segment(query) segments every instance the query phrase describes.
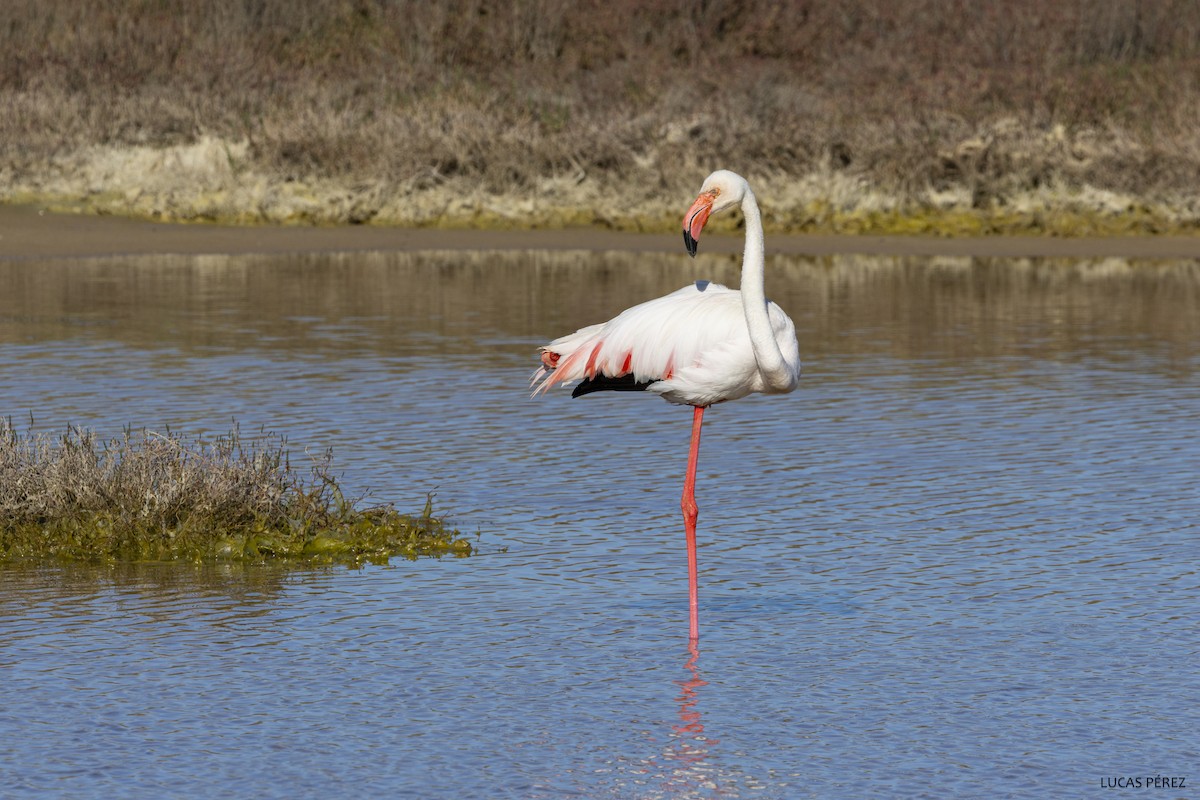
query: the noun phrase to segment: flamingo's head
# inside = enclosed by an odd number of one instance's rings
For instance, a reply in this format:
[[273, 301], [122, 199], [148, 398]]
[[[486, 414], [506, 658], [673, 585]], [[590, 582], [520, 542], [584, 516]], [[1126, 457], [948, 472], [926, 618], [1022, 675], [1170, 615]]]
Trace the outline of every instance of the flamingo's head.
[[735, 173], [725, 170], [719, 170], [706, 177], [699, 194], [683, 219], [683, 236], [685, 245], [689, 254], [694, 257], [697, 251], [699, 237], [710, 215], [740, 204], [749, 190], [746, 180]]

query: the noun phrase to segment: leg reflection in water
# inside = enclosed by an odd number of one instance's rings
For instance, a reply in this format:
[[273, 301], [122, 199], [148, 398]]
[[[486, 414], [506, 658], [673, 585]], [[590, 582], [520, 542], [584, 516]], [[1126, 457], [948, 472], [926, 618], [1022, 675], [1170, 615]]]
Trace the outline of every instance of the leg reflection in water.
[[687, 679], [674, 681], [682, 689], [676, 700], [679, 704], [679, 724], [673, 725], [669, 744], [663, 753], [663, 760], [670, 765], [663, 788], [667, 797], [699, 797], [720, 796], [717, 771], [709, 760], [711, 748], [720, 743], [706, 735], [699, 704], [699, 690], [708, 684], [701, 677], [698, 665], [699, 649], [697, 640], [691, 639], [688, 646], [689, 656], [685, 666], [690, 675]]

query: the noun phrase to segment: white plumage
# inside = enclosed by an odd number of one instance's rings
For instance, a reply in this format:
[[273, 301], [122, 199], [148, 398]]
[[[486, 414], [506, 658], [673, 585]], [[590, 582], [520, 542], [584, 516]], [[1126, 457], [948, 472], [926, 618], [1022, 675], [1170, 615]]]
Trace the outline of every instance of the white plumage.
[[[741, 292], [707, 281], [701, 281], [628, 309], [606, 323], [589, 326], [550, 342], [542, 351], [559, 356], [553, 369], [544, 364], [533, 376], [534, 393], [543, 392], [557, 384], [567, 384], [599, 376], [615, 378], [631, 374], [636, 383], [649, 383], [646, 389], [673, 403], [705, 407], [723, 401], [737, 399], [753, 392], [772, 392], [760, 373], [747, 326]], [[775, 303], [767, 303], [767, 311], [777, 345], [786, 363], [795, 364], [795, 375], [799, 376], [799, 355], [793, 323]]]
[[721, 171], [710, 175], [684, 221], [684, 239], [693, 256], [697, 239], [709, 215], [740, 203], [746, 218], [746, 241], [741, 292], [704, 280], [628, 309], [606, 323], [591, 325], [541, 347], [543, 366], [533, 374], [534, 396], [555, 385], [603, 378], [625, 378], [673, 403], [703, 407], [756, 392], [781, 393], [795, 389], [801, 368], [794, 326], [783, 310], [763, 297], [763, 236], [757, 204], [745, 180], [731, 172]]

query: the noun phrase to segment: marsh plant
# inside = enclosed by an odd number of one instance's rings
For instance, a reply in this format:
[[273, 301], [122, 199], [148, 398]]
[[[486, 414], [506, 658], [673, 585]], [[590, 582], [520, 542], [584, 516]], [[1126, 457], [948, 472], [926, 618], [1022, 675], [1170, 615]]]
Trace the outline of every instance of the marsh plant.
[[174, 432], [126, 429], [121, 436], [104, 440], [91, 431], [71, 427], [62, 435], [18, 431], [10, 421], [0, 421], [0, 560], [49, 557], [118, 560], [299, 558], [322, 561], [385, 561], [388, 557], [471, 553], [471, 543], [432, 514], [431, 497], [420, 515], [404, 515], [389, 505], [368, 505], [347, 498], [332, 471], [331, 452], [310, 456], [307, 468], [294, 467], [284, 438], [266, 432], [246, 439], [237, 428], [208, 441]]
[[1200, 106], [1200, 5], [1194, 0], [1016, 0], [994, 4], [976, 0], [711, 0], [434, 0], [5, 0], [0, 15], [0, 197], [167, 218], [424, 224], [657, 226], [677, 222], [669, 202], [718, 165], [735, 169], [771, 191], [759, 191], [768, 230], [1046, 230], [1065, 233], [1200, 225], [1194, 189], [1200, 170], [1195, 110]]

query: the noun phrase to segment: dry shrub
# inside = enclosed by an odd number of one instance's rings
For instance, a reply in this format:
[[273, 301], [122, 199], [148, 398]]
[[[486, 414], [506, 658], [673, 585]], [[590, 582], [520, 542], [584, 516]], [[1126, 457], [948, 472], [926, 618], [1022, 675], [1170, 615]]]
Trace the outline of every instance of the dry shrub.
[[118, 438], [103, 441], [89, 431], [72, 428], [64, 435], [20, 434], [8, 420], [0, 422], [0, 558], [47, 557], [146, 559], [279, 556], [352, 559], [444, 553], [470, 553], [470, 545], [432, 516], [429, 505], [421, 516], [401, 515], [389, 506], [360, 507], [345, 497], [332, 472], [329, 452], [315, 459], [307, 471], [292, 467], [284, 439], [266, 434], [246, 439], [236, 430], [209, 441], [188, 438], [174, 432], [126, 431]]
[[[0, 6], [0, 156], [18, 178], [47, 158], [94, 143], [173, 145], [207, 135], [250, 143], [248, 169], [287, 181], [383, 182], [404, 192], [464, 181], [492, 193], [530, 193], [545, 179], [616, 182], [657, 193], [690, 188], [705, 169], [726, 165], [754, 175], [802, 176], [823, 169], [847, 172], [902, 196], [939, 183], [965, 187], [975, 198], [1002, 198], [1011, 188], [1089, 182], [1116, 191], [1189, 192], [1200, 170], [1194, 139], [1200, 68], [1200, 4], [1194, 0], [989, 3], [982, 0], [870, 0], [778, 2], [767, 0], [651, 0], [514, 0], [211, 0], [13, 0]], [[1011, 120], [1030, 131], [1099, 131], [1138, 145], [1140, 158], [1061, 159], [1052, 148], [1041, 154], [1002, 151], [1005, 137], [995, 137], [989, 161], [949, 158], [945, 154]], [[1146, 175], [1143, 162], [1174, 164]]]

